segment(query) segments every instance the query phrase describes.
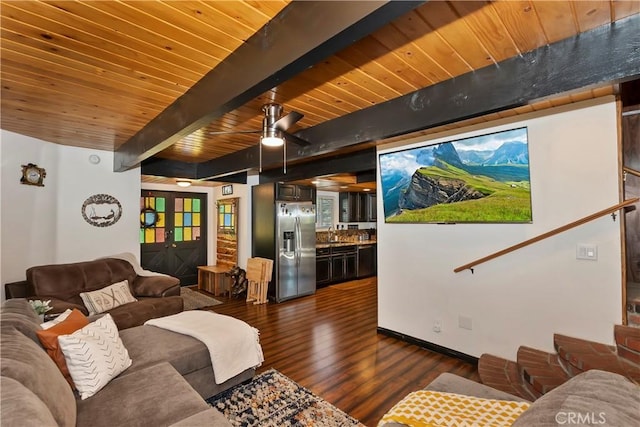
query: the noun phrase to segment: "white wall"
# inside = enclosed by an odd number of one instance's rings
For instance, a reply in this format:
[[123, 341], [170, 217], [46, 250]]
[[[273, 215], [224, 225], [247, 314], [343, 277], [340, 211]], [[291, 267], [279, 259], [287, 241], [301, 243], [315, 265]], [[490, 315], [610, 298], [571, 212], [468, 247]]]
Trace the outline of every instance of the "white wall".
[[[607, 216], [475, 267], [475, 272], [453, 273], [454, 268], [619, 203], [617, 115], [613, 99], [600, 100], [488, 124], [434, 137], [428, 143], [436, 143], [524, 126], [528, 126], [533, 218], [533, 224], [469, 224], [447, 225], [421, 224], [386, 224], [381, 213], [378, 222], [378, 326], [478, 357], [486, 352], [514, 360], [520, 344], [553, 352], [553, 333], [560, 333], [606, 343], [613, 343], [613, 324], [621, 322], [621, 243], [619, 222]], [[576, 260], [576, 245], [580, 243], [596, 244], [598, 249], [598, 261]], [[458, 328], [459, 315], [472, 318], [472, 330]], [[434, 321], [441, 321], [441, 333], [433, 332]], [[378, 190], [378, 212], [383, 213], [382, 196]], [[397, 145], [392, 148], [380, 146], [379, 153], [398, 150]], [[408, 148], [425, 142], [403, 146]]]
[[[140, 168], [120, 173], [113, 172], [113, 153], [59, 145], [2, 130], [0, 150], [2, 163], [0, 245], [2, 249], [0, 280], [2, 284], [24, 279], [27, 267], [45, 264], [82, 261], [121, 252], [139, 253], [138, 233], [139, 217]], [[82, 218], [81, 207], [85, 200], [93, 194], [108, 194], [118, 199], [123, 209], [121, 220], [109, 227], [93, 227]], [[39, 187], [20, 184], [21, 165], [32, 162], [46, 169], [45, 187]], [[88, 159], [90, 154], [97, 154], [102, 159], [98, 165], [91, 164]], [[1, 296], [4, 301], [4, 285]]]

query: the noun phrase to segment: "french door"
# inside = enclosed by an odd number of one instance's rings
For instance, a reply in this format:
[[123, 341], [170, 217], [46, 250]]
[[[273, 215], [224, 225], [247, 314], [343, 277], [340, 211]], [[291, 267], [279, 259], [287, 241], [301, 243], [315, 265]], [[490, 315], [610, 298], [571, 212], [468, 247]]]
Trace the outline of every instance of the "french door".
[[141, 248], [141, 266], [145, 269], [171, 275], [180, 279], [182, 286], [196, 284], [198, 276], [197, 266], [206, 265], [207, 261], [207, 226], [206, 222], [207, 194], [199, 193], [165, 192], [158, 191], [142, 190], [140, 202], [141, 214], [140, 240]]

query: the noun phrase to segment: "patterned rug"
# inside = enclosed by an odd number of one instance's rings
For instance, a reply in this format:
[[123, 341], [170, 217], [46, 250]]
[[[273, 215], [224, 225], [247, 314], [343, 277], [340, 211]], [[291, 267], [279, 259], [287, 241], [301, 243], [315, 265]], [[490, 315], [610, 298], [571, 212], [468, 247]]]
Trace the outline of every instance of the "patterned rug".
[[182, 296], [184, 300], [184, 310], [193, 310], [206, 307], [214, 306], [223, 303], [220, 301], [203, 294], [199, 292], [186, 287], [180, 287], [180, 296]]
[[274, 369], [269, 370], [258, 375], [250, 382], [246, 384], [241, 384], [207, 400], [210, 405], [220, 411], [234, 426], [287, 427], [319, 426], [324, 427], [364, 426], [355, 419], [298, 384]]

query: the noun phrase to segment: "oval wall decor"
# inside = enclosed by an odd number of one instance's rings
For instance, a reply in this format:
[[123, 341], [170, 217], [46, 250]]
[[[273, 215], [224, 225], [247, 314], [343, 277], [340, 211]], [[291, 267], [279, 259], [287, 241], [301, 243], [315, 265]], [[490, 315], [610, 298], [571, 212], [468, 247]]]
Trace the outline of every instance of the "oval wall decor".
[[120, 203], [115, 197], [105, 194], [96, 194], [86, 199], [82, 206], [82, 217], [90, 224], [97, 227], [107, 227], [113, 225], [120, 219], [122, 212], [122, 208]]

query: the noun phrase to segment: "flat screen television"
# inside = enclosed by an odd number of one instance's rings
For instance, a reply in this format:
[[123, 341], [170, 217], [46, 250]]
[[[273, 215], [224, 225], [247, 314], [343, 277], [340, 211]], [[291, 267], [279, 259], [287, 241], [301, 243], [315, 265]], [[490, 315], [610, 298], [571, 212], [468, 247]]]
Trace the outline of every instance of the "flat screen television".
[[390, 223], [530, 223], [532, 218], [527, 127], [499, 132], [380, 154], [379, 163], [385, 222]]

